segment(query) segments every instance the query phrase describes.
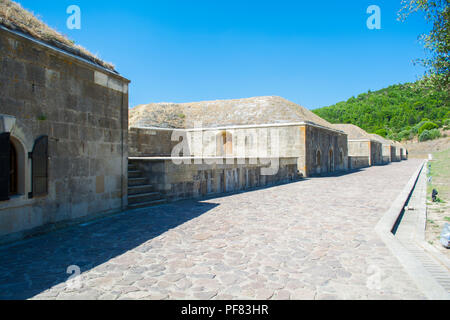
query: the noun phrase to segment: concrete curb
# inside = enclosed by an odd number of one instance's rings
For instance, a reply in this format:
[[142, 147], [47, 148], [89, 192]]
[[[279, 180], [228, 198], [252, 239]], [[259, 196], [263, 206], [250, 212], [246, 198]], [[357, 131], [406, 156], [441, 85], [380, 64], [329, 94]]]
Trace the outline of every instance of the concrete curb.
[[382, 240], [393, 254], [399, 261], [414, 281], [418, 287], [427, 298], [433, 300], [446, 300], [450, 299], [450, 296], [443, 287], [439, 285], [433, 277], [413, 255], [400, 243], [392, 233], [392, 230], [398, 219], [407, 201], [417, 182], [426, 162], [424, 161], [419, 167], [409, 181], [402, 191], [394, 201], [389, 209], [375, 227], [375, 230]]

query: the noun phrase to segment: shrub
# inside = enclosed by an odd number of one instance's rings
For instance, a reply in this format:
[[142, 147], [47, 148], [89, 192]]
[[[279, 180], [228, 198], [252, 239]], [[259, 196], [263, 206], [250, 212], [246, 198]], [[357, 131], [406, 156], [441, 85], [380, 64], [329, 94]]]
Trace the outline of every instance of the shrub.
[[419, 137], [425, 130], [429, 130], [436, 129], [439, 127], [436, 124], [430, 121], [428, 121], [422, 125], [418, 131]]
[[437, 138], [441, 137], [441, 134], [439, 130], [437, 129], [432, 129], [430, 130], [425, 130], [421, 133], [419, 137], [419, 141], [421, 142], [429, 140], [437, 139]]
[[449, 130], [450, 128], [450, 119], [446, 119], [443, 121], [443, 125], [444, 129]]
[[411, 130], [404, 130], [402, 131], [398, 134], [398, 138], [402, 140], [407, 140], [412, 139], [414, 135], [412, 134]]
[[379, 135], [383, 137], [386, 137], [387, 135], [388, 134], [386, 129], [378, 129], [380, 130], [376, 130], [375, 133], [375, 134]]
[[428, 122], [428, 120], [426, 121], [422, 121], [414, 126], [411, 130], [413, 133], [413, 134], [417, 134], [419, 130], [424, 124]]
[[424, 130], [419, 136], [419, 141], [422, 142], [429, 140], [431, 140], [431, 136], [429, 131], [428, 130]]
[[441, 137], [442, 136], [440, 130], [438, 129], [431, 129], [433, 130], [429, 130], [430, 134], [432, 139], [436, 139]]

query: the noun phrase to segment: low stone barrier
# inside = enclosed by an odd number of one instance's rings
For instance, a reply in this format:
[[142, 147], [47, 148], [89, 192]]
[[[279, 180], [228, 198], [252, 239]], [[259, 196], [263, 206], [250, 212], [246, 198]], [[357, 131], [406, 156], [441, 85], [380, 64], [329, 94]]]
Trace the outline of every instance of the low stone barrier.
[[348, 166], [350, 170], [355, 169], [363, 168], [371, 166], [370, 165], [370, 160], [368, 156], [349, 156], [348, 159], [349, 164]]
[[270, 159], [256, 159], [228, 158], [224, 159], [214, 158], [194, 159], [196, 158], [183, 158], [183, 164], [175, 164], [172, 158], [130, 158], [130, 163], [135, 163], [148, 179], [150, 184], [168, 200], [173, 201], [184, 199], [200, 198], [220, 194], [236, 192], [254, 188], [267, 186], [295, 181], [300, 179], [297, 167], [297, 158], [280, 158], [278, 164], [278, 169], [274, 175], [263, 175], [262, 169], [270, 167], [269, 163]]

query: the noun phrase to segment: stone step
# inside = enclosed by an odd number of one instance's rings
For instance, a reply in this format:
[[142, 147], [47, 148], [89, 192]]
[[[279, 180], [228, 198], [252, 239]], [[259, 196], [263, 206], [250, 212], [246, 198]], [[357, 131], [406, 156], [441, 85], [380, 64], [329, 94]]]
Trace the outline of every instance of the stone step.
[[167, 203], [168, 202], [164, 199], [160, 199], [162, 200], [157, 200], [146, 202], [134, 204], [128, 205], [129, 210], [130, 209], [134, 209], [150, 207], [160, 205]]
[[138, 170], [128, 170], [128, 177], [131, 178], [142, 178], [143, 176], [142, 172]]
[[148, 183], [148, 179], [146, 178], [129, 178], [128, 181], [128, 186], [138, 186], [147, 185]]
[[133, 186], [128, 187], [128, 195], [133, 195], [145, 193], [150, 193], [154, 191], [153, 186], [148, 184], [147, 185], [143, 185]]
[[131, 204], [135, 204], [148, 202], [157, 200], [161, 200], [162, 197], [160, 193], [158, 192], [150, 192], [152, 193], [148, 193], [131, 195], [128, 196], [128, 203]]

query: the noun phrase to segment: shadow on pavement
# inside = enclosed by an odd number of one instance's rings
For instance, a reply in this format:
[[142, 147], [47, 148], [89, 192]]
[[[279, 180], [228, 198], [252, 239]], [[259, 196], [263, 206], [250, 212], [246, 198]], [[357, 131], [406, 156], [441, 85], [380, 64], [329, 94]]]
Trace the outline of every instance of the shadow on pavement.
[[71, 274], [67, 274], [67, 268], [72, 265], [79, 266], [82, 273], [91, 269], [127, 252], [168, 231], [215, 208], [219, 204], [196, 201], [184, 201], [176, 203], [156, 207], [125, 212], [120, 214], [88, 223], [64, 229], [14, 244], [0, 249], [0, 300], [19, 300], [28, 299], [54, 286], [67, 281]]

